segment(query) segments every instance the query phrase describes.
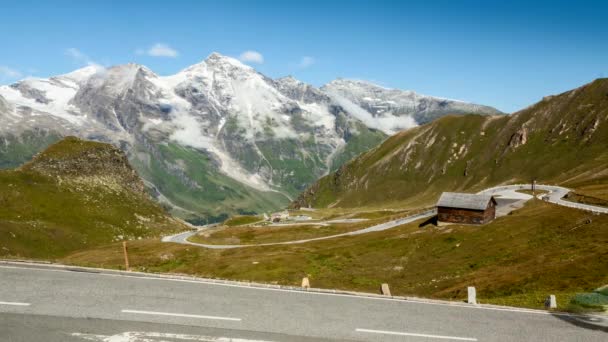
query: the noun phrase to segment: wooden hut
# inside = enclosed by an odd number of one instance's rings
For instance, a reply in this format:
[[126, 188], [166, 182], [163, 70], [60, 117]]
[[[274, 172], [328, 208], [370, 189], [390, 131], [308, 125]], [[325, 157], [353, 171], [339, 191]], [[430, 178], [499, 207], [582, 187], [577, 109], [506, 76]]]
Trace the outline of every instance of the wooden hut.
[[495, 217], [496, 201], [492, 195], [488, 194], [476, 194], [460, 193], [444, 192], [437, 203], [438, 221], [443, 222], [471, 224], [484, 224], [492, 221]]

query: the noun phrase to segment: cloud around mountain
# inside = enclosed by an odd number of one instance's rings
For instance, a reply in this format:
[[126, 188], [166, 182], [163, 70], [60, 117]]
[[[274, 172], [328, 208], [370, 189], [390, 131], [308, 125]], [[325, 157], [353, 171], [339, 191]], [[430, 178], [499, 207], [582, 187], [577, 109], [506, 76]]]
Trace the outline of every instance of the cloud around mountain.
[[242, 62], [253, 63], [261, 64], [264, 63], [264, 59], [263, 55], [259, 52], [252, 50], [247, 50], [240, 54], [239, 58]]

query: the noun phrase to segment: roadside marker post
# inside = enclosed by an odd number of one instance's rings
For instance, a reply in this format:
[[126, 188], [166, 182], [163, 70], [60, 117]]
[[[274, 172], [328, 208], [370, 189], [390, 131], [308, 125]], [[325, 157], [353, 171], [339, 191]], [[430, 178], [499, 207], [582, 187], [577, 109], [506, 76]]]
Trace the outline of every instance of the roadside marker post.
[[555, 309], [557, 308], [557, 304], [555, 295], [550, 295], [546, 298], [545, 303], [545, 307], [548, 309]]
[[467, 288], [468, 296], [467, 303], [470, 304], [477, 304], [476, 297], [476, 288], [471, 286]]
[[125, 262], [125, 269], [126, 271], [130, 271], [128, 256], [127, 247], [127, 242], [125, 241], [123, 241], [123, 250]]
[[302, 284], [301, 287], [307, 289], [311, 288], [310, 287], [310, 283], [308, 277], [304, 277], [302, 280]]
[[382, 295], [389, 296], [391, 296], [391, 294], [389, 286], [387, 283], [383, 283], [381, 286], [381, 291]]

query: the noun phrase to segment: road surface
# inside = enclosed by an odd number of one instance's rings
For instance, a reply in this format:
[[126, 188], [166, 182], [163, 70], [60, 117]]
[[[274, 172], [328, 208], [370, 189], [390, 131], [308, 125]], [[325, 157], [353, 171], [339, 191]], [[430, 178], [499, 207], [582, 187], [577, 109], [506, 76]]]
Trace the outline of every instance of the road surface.
[[[548, 185], [536, 185], [536, 189], [548, 191], [548, 202], [567, 207], [598, 213], [608, 214], [608, 208], [567, 201], [562, 199], [567, 194], [571, 191], [570, 189], [558, 186]], [[531, 184], [521, 184], [519, 185], [499, 186], [481, 191], [480, 193], [502, 194], [524, 189], [528, 190], [531, 188]], [[532, 196], [523, 194], [524, 195], [532, 199]], [[546, 195], [540, 195], [537, 197], [541, 198]]]
[[162, 278], [143, 274], [101, 270], [11, 263], [0, 263], [0, 341], [81, 342], [85, 341], [130, 342], [171, 341], [327, 341], [331, 340], [350, 341], [552, 341], [606, 341], [608, 334], [604, 328], [587, 324], [575, 316], [551, 314], [547, 312], [434, 301], [400, 300], [385, 298], [251, 287], [237, 284], [215, 284], [209, 281]]

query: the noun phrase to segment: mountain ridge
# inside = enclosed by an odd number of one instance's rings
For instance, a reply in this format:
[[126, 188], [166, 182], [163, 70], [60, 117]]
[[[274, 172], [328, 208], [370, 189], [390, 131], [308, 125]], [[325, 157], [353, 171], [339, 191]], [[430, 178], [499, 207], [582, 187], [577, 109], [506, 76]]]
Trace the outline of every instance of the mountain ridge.
[[[147, 67], [132, 63], [102, 69], [92, 66], [47, 79], [31, 79], [0, 87], [0, 118], [7, 124], [0, 128], [0, 161], [9, 166], [17, 166], [16, 150], [34, 152], [48, 143], [47, 137], [77, 136], [82, 138], [114, 144], [126, 152], [130, 161], [150, 186], [152, 193], [168, 199], [177, 206], [198, 213], [197, 217], [185, 217], [197, 222], [222, 219], [227, 214], [270, 211], [285, 205], [316, 179], [335, 169], [351, 158], [379, 144], [395, 129], [417, 125], [416, 121], [409, 112], [383, 113], [379, 116], [353, 103], [346, 107], [334, 96], [294, 78], [272, 79], [233, 58], [214, 53], [204, 60], [169, 76], [159, 76]], [[29, 136], [30, 140], [20, 138], [25, 134]], [[428, 97], [427, 101], [434, 103], [434, 98]]]
[[442, 191], [478, 191], [484, 187], [517, 182], [529, 183], [533, 179], [583, 189], [591, 189], [601, 196], [603, 184], [608, 183], [608, 172], [605, 168], [608, 156], [608, 79], [599, 79], [580, 87], [554, 96], [546, 97], [534, 105], [508, 116], [445, 116], [427, 124], [394, 135], [378, 146], [344, 165], [337, 171], [321, 179], [309, 187], [291, 206], [343, 206], [348, 207], [408, 204], [432, 205]]

